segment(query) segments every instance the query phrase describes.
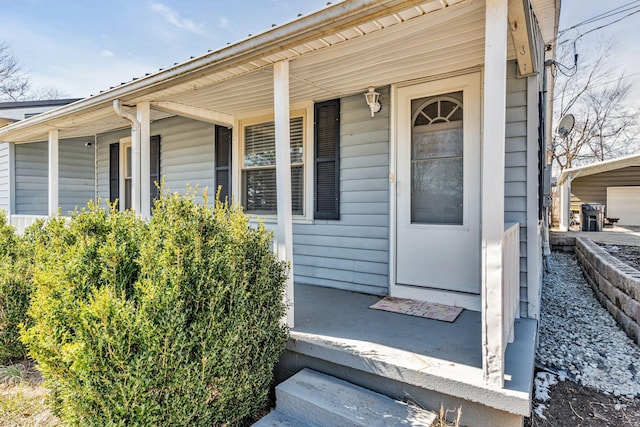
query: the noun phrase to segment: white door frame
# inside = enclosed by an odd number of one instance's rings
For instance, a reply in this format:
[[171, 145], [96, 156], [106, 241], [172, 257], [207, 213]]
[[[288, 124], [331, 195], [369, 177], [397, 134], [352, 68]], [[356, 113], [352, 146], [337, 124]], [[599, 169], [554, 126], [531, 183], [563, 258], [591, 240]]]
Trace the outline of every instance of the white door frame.
[[[397, 139], [398, 123], [398, 88], [417, 85], [421, 82], [411, 82], [391, 85], [391, 104], [390, 141], [389, 188], [390, 218], [389, 295], [399, 297], [411, 298], [416, 292], [420, 294], [421, 299], [432, 302], [457, 306], [476, 311], [481, 311], [481, 294], [476, 295], [437, 289], [409, 287], [397, 284], [397, 220], [398, 216], [397, 207], [397, 185], [396, 181], [397, 167], [397, 157], [398, 143]], [[482, 75], [479, 71], [457, 76], [443, 76], [443, 93], [456, 91], [449, 86], [459, 85], [458, 80], [465, 80], [473, 83], [471, 90], [477, 93], [480, 109], [478, 123], [473, 123], [473, 132], [477, 131], [479, 144], [481, 144], [482, 98], [481, 86]], [[480, 226], [481, 217], [467, 220], [476, 220]], [[481, 251], [481, 247], [477, 247], [478, 251]], [[480, 177], [483, 170], [480, 169]], [[479, 271], [479, 281], [481, 276]]]

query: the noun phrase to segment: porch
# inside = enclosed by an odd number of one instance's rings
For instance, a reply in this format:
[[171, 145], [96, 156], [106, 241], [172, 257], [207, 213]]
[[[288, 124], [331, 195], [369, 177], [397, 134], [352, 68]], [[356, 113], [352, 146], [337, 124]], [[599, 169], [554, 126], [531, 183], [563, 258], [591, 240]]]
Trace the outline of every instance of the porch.
[[516, 319], [514, 341], [507, 345], [505, 360], [505, 380], [503, 388], [490, 387], [483, 379], [481, 313], [465, 309], [453, 323], [369, 309], [380, 297], [351, 292], [295, 283], [295, 326], [291, 331], [287, 349], [277, 368], [276, 379], [280, 383], [305, 367], [326, 373], [397, 399], [409, 401], [429, 410], [438, 410], [441, 403], [450, 408], [463, 406], [463, 419], [473, 420], [473, 425], [496, 425], [497, 419], [499, 425], [515, 425], [530, 413], [530, 399], [536, 339], [536, 321], [531, 319]]

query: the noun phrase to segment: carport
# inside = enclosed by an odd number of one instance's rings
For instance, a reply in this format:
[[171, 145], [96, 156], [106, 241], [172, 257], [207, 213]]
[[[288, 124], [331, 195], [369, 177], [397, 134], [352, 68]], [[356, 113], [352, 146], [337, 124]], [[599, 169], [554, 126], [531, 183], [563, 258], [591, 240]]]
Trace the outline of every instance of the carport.
[[605, 216], [609, 218], [619, 218], [618, 225], [640, 225], [640, 153], [632, 155], [569, 169], [563, 171], [558, 180], [560, 211], [559, 230], [568, 231], [571, 211], [579, 211], [582, 203], [599, 203], [605, 205]]

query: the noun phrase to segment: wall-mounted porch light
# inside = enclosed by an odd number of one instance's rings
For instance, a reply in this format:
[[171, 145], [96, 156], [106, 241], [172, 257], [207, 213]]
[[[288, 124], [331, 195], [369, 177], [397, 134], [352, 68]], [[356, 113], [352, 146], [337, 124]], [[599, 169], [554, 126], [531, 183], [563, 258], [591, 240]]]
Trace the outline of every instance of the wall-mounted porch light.
[[374, 87], [369, 87], [368, 92], [364, 93], [365, 98], [368, 105], [371, 111], [371, 117], [375, 117], [373, 115], [381, 110], [381, 105], [379, 101], [380, 93], [376, 92]]

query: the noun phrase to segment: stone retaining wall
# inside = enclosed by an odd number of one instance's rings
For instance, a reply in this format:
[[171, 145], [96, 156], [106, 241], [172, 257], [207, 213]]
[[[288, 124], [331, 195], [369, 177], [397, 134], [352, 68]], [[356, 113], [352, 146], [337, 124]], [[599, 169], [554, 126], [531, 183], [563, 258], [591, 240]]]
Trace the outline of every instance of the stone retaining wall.
[[569, 252], [573, 253], [575, 249], [575, 237], [565, 232], [551, 232], [549, 237], [551, 249], [553, 251], [558, 251]]
[[636, 343], [640, 345], [640, 272], [614, 257], [607, 252], [601, 247], [589, 239], [585, 238], [575, 238], [575, 253], [583, 272], [599, 301], [611, 314], [623, 329]]

